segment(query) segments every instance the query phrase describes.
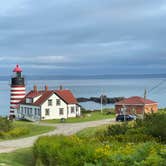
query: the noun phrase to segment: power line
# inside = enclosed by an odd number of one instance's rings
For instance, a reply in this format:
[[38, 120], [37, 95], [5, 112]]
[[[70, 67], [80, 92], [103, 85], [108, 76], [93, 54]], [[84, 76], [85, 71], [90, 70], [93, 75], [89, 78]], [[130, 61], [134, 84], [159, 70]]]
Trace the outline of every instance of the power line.
[[148, 94], [149, 93], [155, 89], [156, 89], [160, 86], [165, 82], [166, 82], [166, 79], [165, 79], [161, 81], [156, 85], [150, 89], [148, 90]]

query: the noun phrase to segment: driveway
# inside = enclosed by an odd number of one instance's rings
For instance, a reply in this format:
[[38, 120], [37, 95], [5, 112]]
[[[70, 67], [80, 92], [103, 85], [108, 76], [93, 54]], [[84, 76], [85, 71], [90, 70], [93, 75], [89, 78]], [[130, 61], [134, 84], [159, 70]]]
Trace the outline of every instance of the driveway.
[[111, 124], [115, 123], [115, 119], [106, 119], [102, 120], [86, 122], [76, 123], [71, 123], [53, 124], [37, 124], [40, 125], [44, 125], [55, 126], [56, 128], [56, 129], [50, 132], [39, 135], [14, 140], [9, 140], [0, 142], [0, 153], [2, 153], [11, 152], [21, 148], [25, 148], [33, 146], [34, 142], [41, 136], [48, 135], [59, 135], [61, 134], [66, 135], [70, 135], [74, 134], [79, 131], [85, 128], [99, 126], [105, 124]]

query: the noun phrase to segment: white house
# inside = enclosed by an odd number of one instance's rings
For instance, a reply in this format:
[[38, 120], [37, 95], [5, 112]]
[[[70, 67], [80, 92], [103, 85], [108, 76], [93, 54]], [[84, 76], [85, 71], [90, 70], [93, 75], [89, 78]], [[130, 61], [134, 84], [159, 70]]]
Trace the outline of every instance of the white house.
[[64, 118], [66, 119], [70, 117], [75, 117], [80, 116], [80, 106], [79, 106], [77, 101], [70, 90], [62, 90], [64, 89], [56, 90], [48, 90], [48, 86], [45, 86], [45, 90], [42, 90], [38, 91], [36, 86], [34, 86], [34, 89], [27, 94], [20, 102], [17, 114], [17, 118], [21, 118], [37, 120], [52, 119], [59, 119]]

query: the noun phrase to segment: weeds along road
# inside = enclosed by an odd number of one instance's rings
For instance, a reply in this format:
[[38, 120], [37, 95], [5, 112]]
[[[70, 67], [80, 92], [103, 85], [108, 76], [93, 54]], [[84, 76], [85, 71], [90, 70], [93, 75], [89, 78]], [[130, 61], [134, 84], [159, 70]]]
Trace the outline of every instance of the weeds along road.
[[70, 135], [74, 134], [79, 131], [86, 128], [90, 127], [94, 127], [106, 124], [111, 124], [115, 123], [115, 119], [103, 119], [105, 120], [91, 121], [87, 122], [71, 123], [52, 124], [50, 124], [42, 123], [37, 125], [43, 125], [54, 126], [57, 128], [54, 130], [43, 134], [30, 137], [23, 138], [12, 140], [1, 141], [0, 144], [0, 153], [5, 153], [14, 151], [21, 148], [25, 148], [33, 146], [33, 145], [37, 138], [41, 137], [39, 136], [50, 135], [59, 135], [61, 134], [66, 135]]

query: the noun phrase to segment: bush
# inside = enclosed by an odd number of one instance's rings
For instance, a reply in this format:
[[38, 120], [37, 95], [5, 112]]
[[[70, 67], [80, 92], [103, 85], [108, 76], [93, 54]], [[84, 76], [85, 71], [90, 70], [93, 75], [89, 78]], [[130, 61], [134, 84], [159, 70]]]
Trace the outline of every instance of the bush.
[[13, 128], [13, 125], [12, 121], [8, 120], [7, 117], [0, 117], [0, 132], [7, 132]]
[[87, 161], [91, 162], [93, 158], [93, 156], [94, 147], [91, 141], [91, 143], [86, 143], [82, 140], [75, 136], [66, 137], [64, 136], [46, 136], [38, 139], [34, 145], [34, 148], [33, 148], [36, 164], [45, 165], [53, 166], [57, 165], [68, 166], [72, 166], [85, 165], [83, 164]]
[[143, 124], [145, 128], [145, 132], [150, 135], [152, 135], [152, 136], [157, 138], [161, 140], [161, 141], [166, 143], [166, 113], [161, 112], [161, 113], [159, 112], [157, 113], [146, 115], [145, 120], [144, 119]]
[[13, 137], [17, 137], [23, 135], [29, 134], [30, 130], [28, 128], [22, 127], [17, 127], [7, 133], [9, 134], [9, 135]]
[[121, 134], [125, 134], [126, 132], [129, 128], [128, 124], [126, 123], [122, 123], [124, 124], [117, 124], [108, 126], [107, 130], [106, 130], [104, 135], [107, 136], [113, 136]]
[[123, 135], [117, 135], [113, 137], [110, 138], [110, 141], [116, 141], [126, 143], [135, 143], [148, 142], [149, 140], [151, 141], [155, 141], [155, 138], [151, 137], [153, 136], [142, 134], [134, 134], [130, 135], [127, 134]]
[[105, 144], [98, 142], [97, 139], [92, 138], [87, 141], [87, 139], [80, 139], [75, 136], [46, 136], [38, 139], [34, 145], [33, 149], [35, 158], [36, 165], [41, 166], [45, 165], [54, 166], [56, 165], [61, 166], [95, 166], [93, 165], [100, 166], [139, 166], [139, 164], [143, 166], [158, 166], [156, 165], [164, 166], [166, 160], [165, 155], [166, 157], [166, 151], [162, 149], [166, 148], [158, 143], [153, 142], [149, 142], [136, 144], [132, 143], [124, 143], [126, 142], [118, 143], [113, 141], [111, 142], [109, 141]]
[[166, 113], [163, 111], [159, 111], [158, 113], [148, 114], [146, 114], [144, 120], [138, 120], [136, 121], [135, 128], [142, 130], [141, 132], [146, 133], [144, 134], [150, 135], [158, 139], [163, 142], [166, 142]]
[[135, 122], [117, 124], [107, 127], [107, 129], [103, 131], [98, 131], [90, 137], [83, 137], [79, 138], [76, 136], [58, 136], [42, 137], [38, 139], [34, 145], [33, 149], [35, 158], [36, 166], [48, 165], [51, 166], [57, 165], [62, 166], [111, 166], [159, 166], [165, 166], [166, 160], [166, 149], [164, 145], [157, 143], [159, 139], [164, 142], [165, 140], [166, 119], [165, 113], [155, 113], [157, 114], [146, 115], [144, 120], [138, 120]]
[[12, 138], [15, 137], [13, 138], [24, 135], [29, 134], [30, 130], [28, 128], [22, 127], [17, 127], [7, 132], [0, 132], [0, 137], [2, 138], [6, 138], [4, 139], [8, 138]]
[[148, 135], [153, 137], [156, 138], [161, 141], [165, 143], [166, 141], [166, 113], [163, 113], [161, 110], [160, 112], [152, 114], [149, 114], [145, 115], [144, 121], [139, 119], [135, 121], [137, 122], [132, 122], [112, 125], [107, 128], [104, 135], [107, 136], [124, 135], [122, 134], [130, 135], [132, 138], [132, 135], [136, 135], [137, 134], [139, 138], [140, 133], [141, 134]]

